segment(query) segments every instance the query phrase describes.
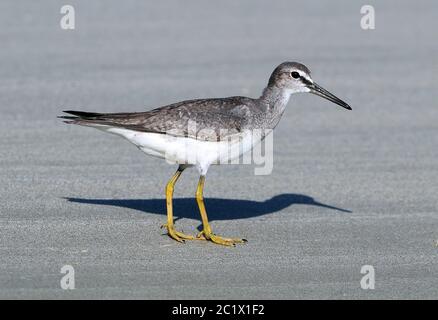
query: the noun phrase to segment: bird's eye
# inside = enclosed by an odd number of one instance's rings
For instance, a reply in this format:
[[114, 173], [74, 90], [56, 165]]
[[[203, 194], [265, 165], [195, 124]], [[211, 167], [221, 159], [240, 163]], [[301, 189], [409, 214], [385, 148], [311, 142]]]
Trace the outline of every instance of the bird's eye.
[[296, 79], [297, 79], [301, 76], [300, 75], [298, 72], [294, 71], [292, 73], [291, 71], [291, 76]]

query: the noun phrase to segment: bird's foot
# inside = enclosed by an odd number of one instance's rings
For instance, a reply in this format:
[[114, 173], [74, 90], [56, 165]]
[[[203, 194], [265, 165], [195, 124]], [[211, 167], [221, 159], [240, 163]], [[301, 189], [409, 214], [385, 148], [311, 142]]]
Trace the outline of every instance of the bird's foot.
[[162, 225], [161, 228], [166, 228], [169, 236], [175, 240], [184, 244], [185, 240], [202, 240], [202, 238], [195, 237], [190, 235], [187, 235], [183, 233], [178, 231], [175, 229], [173, 224], [171, 225], [167, 224]]
[[246, 243], [247, 241], [246, 239], [234, 238], [225, 238], [214, 234], [210, 231], [206, 231], [204, 228], [197, 236], [197, 239], [203, 239], [211, 241], [214, 243], [227, 246], [235, 246], [235, 244], [240, 243]]

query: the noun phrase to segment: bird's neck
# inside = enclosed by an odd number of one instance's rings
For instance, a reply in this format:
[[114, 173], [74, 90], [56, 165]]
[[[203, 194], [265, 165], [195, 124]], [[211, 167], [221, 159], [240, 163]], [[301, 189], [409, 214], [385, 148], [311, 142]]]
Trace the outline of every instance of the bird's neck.
[[267, 119], [267, 125], [269, 129], [273, 129], [277, 125], [281, 118], [292, 93], [291, 90], [284, 89], [273, 86], [269, 86], [264, 89], [262, 96], [258, 99], [265, 108]]

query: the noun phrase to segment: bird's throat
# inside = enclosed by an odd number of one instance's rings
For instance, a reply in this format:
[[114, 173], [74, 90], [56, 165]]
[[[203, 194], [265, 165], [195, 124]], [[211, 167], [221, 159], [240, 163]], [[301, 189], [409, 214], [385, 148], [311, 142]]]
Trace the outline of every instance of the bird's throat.
[[270, 129], [273, 129], [279, 122], [289, 100], [292, 93], [291, 90], [279, 88], [274, 86], [269, 86], [264, 89], [262, 96], [259, 99], [262, 104], [266, 109], [267, 123], [269, 123]]

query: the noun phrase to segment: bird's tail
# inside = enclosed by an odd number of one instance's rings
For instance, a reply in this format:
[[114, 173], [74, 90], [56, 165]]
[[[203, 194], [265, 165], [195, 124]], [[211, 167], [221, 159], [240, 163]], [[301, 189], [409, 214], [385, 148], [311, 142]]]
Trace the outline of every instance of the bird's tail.
[[58, 116], [58, 118], [66, 120], [63, 122], [70, 124], [74, 124], [88, 126], [95, 126], [108, 125], [112, 124], [108, 121], [107, 116], [111, 114], [88, 112], [79, 111], [67, 110], [62, 112], [72, 115], [70, 116]]
[[[110, 128], [114, 127], [136, 129], [141, 131], [145, 129], [141, 125], [141, 120], [145, 117], [152, 115], [147, 112], [114, 113], [102, 113], [88, 112], [67, 110], [62, 112], [69, 114], [70, 115], [66, 115], [60, 116], [58, 118], [64, 119], [64, 122], [70, 124], [74, 124], [93, 127], [100, 129]], [[140, 120], [138, 120], [139, 115], [141, 115]]]

